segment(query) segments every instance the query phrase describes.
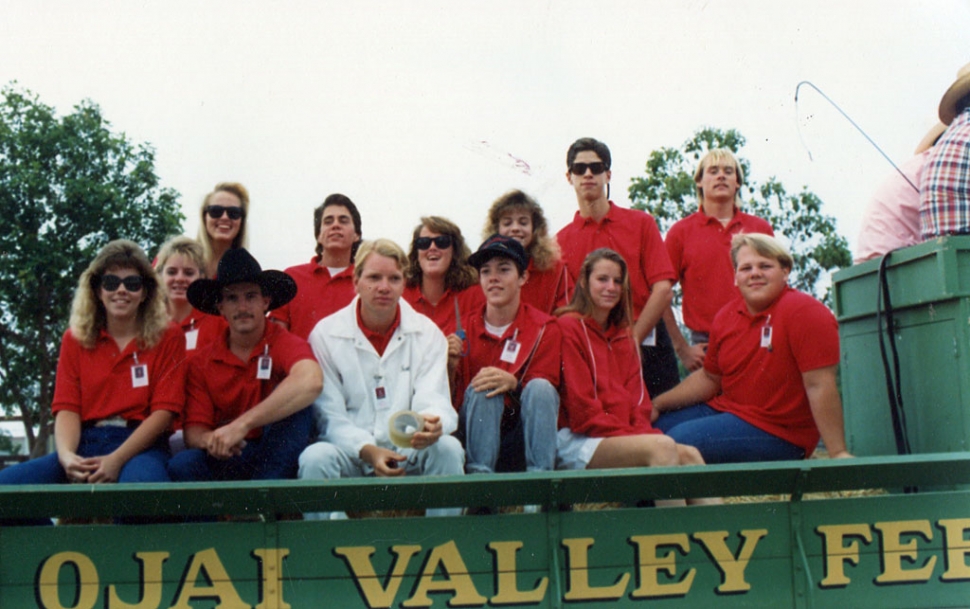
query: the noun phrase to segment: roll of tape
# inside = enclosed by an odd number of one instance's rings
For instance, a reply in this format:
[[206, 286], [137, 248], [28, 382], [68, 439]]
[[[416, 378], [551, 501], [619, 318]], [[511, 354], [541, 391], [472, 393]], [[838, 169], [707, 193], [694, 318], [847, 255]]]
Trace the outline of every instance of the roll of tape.
[[410, 448], [413, 435], [424, 428], [424, 419], [419, 413], [412, 411], [400, 411], [393, 414], [389, 421], [389, 436], [392, 443], [397, 446], [403, 448]]

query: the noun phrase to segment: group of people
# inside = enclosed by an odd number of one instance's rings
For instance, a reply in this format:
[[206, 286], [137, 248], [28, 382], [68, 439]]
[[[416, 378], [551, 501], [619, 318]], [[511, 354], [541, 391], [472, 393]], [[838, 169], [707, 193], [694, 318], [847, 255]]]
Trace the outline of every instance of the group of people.
[[942, 236], [970, 234], [970, 63], [958, 70], [957, 77], [941, 98], [937, 112], [939, 120], [918, 143], [913, 157], [900, 164], [876, 189], [865, 211], [858, 239], [855, 264], [886, 255], [895, 250]]
[[[517, 189], [497, 198], [488, 212], [481, 244], [473, 254], [457, 226], [443, 217], [421, 217], [407, 252], [389, 239], [362, 240], [362, 216], [348, 196], [332, 194], [314, 211], [315, 257], [282, 272], [263, 269], [245, 247], [249, 195], [239, 183], [221, 183], [203, 200], [198, 240], [177, 236], [162, 246], [153, 267], [143, 251], [130, 241], [114, 241], [105, 246], [80, 279], [59, 359], [54, 400], [56, 453], [0, 471], [0, 483], [176, 481], [426, 475], [694, 464], [803, 458], [812, 454], [821, 437], [831, 457], [847, 457], [836, 376], [839, 354], [836, 319], [819, 301], [786, 286], [793, 260], [765, 221], [741, 211], [742, 168], [730, 150], [712, 150], [701, 159], [695, 177], [699, 211], [675, 224], [664, 239], [650, 214], [617, 206], [609, 198], [612, 158], [606, 144], [582, 137], [567, 149], [566, 174], [579, 204], [574, 220], [552, 237], [540, 204]], [[685, 336], [671, 311], [672, 286], [682, 284]], [[691, 373], [681, 383], [677, 359]]]

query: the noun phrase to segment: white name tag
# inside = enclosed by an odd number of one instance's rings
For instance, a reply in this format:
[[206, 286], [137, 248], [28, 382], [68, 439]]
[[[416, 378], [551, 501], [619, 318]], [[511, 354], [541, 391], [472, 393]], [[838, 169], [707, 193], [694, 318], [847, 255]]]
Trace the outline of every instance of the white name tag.
[[198, 336], [199, 332], [198, 329], [192, 329], [185, 333], [186, 345], [186, 350], [192, 350], [196, 349], [197, 345]]
[[136, 364], [131, 367], [132, 388], [148, 387], [149, 382], [147, 365], [143, 364]]
[[258, 358], [258, 364], [256, 378], [260, 380], [267, 380], [271, 378], [272, 366], [272, 358], [266, 354]]

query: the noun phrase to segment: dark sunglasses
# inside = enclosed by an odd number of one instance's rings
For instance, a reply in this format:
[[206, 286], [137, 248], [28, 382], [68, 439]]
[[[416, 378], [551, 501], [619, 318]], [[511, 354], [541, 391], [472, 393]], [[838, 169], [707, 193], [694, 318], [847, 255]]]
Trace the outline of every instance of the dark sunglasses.
[[580, 176], [586, 173], [587, 169], [591, 170], [594, 175], [599, 175], [605, 172], [608, 168], [605, 163], [601, 162], [585, 163], [577, 162], [570, 165], [570, 172], [575, 175]]
[[123, 284], [126, 290], [133, 293], [142, 290], [144, 283], [143, 279], [141, 275], [130, 275], [123, 278], [112, 274], [106, 274], [101, 277], [100, 283], [100, 287], [109, 292], [114, 292]]
[[243, 209], [240, 207], [232, 206], [210, 205], [206, 207], [206, 212], [211, 219], [218, 219], [222, 217], [225, 212], [231, 220], [240, 220], [244, 215]]
[[449, 235], [441, 235], [436, 237], [418, 237], [415, 241], [415, 247], [419, 250], [426, 250], [430, 248], [432, 243], [439, 249], [446, 249], [453, 245], [453, 238]]

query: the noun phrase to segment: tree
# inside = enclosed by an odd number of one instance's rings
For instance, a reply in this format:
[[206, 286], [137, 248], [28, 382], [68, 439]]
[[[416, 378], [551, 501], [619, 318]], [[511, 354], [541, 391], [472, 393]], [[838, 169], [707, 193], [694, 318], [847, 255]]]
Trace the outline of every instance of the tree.
[[58, 119], [53, 108], [41, 103], [37, 96], [10, 83], [3, 88], [0, 109], [0, 407], [9, 414], [22, 416], [32, 457], [44, 452], [50, 429], [50, 412], [60, 340], [68, 322], [70, 307], [78, 277], [102, 246], [112, 239], [127, 238], [138, 243], [148, 251], [171, 235], [181, 232], [182, 217], [176, 191], [161, 187], [154, 171], [154, 151], [148, 144], [132, 144], [124, 134], [113, 134], [98, 105], [88, 100], [76, 105], [73, 112]]
[[742, 193], [745, 210], [768, 221], [778, 235], [787, 240], [794, 260], [791, 284], [798, 289], [813, 294], [828, 303], [828, 289], [821, 293], [820, 281], [827, 272], [852, 264], [846, 239], [838, 234], [834, 217], [822, 213], [822, 201], [805, 187], [795, 195], [788, 194], [784, 186], [772, 176], [761, 186], [752, 181], [749, 162], [737, 154], [747, 141], [734, 128], [726, 131], [714, 128], [701, 128], [679, 149], [663, 147], [652, 152], [646, 164], [646, 176], [633, 178], [628, 192], [634, 207], [648, 212], [656, 218], [662, 232], [666, 232], [673, 223], [696, 211], [698, 207], [693, 174], [702, 156], [713, 148], [727, 148], [734, 152], [744, 172], [746, 184]]

